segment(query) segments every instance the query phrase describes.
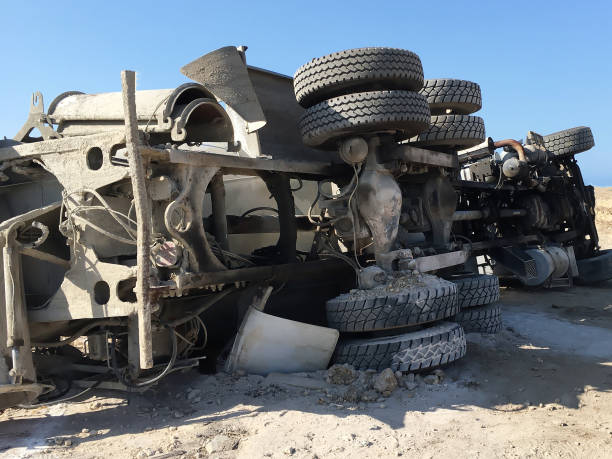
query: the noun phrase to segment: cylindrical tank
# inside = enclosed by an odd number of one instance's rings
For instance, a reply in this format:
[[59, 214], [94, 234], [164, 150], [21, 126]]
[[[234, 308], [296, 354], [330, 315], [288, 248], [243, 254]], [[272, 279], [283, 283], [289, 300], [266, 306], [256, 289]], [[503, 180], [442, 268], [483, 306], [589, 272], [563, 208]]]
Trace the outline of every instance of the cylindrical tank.
[[[136, 109], [139, 128], [149, 133], [156, 134], [159, 141], [207, 141], [214, 142], [233, 141], [233, 128], [228, 115], [212, 94], [201, 85], [196, 83], [186, 83], [174, 89], [144, 90], [136, 92]], [[123, 98], [121, 92], [94, 94], [84, 94], [77, 91], [71, 91], [59, 95], [50, 104], [47, 115], [50, 121], [57, 126], [57, 132], [65, 136], [82, 136], [124, 128]]]

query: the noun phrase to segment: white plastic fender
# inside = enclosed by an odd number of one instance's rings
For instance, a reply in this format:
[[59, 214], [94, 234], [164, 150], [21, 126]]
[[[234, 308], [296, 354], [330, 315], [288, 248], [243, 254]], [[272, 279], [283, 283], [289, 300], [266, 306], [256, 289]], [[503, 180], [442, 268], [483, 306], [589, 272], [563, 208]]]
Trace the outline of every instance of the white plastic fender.
[[252, 374], [266, 375], [273, 372], [282, 373], [307, 372], [326, 369], [332, 356], [340, 333], [334, 329], [302, 323], [270, 315], [250, 307], [247, 312], [237, 335], [231, 352], [225, 366], [226, 372], [231, 373], [239, 370]]

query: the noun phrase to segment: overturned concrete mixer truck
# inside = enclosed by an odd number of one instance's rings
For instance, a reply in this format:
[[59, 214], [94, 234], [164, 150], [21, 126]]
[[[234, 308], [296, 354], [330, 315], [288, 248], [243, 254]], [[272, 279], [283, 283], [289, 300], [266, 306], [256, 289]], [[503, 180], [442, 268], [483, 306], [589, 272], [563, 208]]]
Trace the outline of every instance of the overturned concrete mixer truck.
[[[0, 140], [1, 239], [4, 294], [0, 303], [0, 408], [53, 399], [70, 380], [86, 388], [101, 387], [141, 391], [175, 370], [198, 366], [209, 372], [224, 364], [228, 371], [302, 371], [323, 369], [331, 362], [348, 363], [358, 368], [412, 372], [438, 367], [465, 356], [465, 332], [496, 333], [500, 328], [499, 279], [535, 286], [571, 286], [574, 281], [595, 282], [612, 278], [612, 253], [599, 249], [595, 225], [593, 188], [584, 184], [574, 155], [594, 146], [590, 128], [580, 127], [549, 135], [529, 133], [525, 142], [486, 138], [483, 119], [472, 114], [482, 107], [480, 88], [475, 82], [445, 79], [424, 80], [420, 58], [410, 51], [387, 48], [352, 49], [314, 59], [297, 70], [294, 78], [246, 65], [245, 47], [226, 47], [202, 56], [180, 70], [192, 81], [170, 90], [136, 90], [134, 72], [123, 71], [120, 92], [100, 94], [63, 93], [44, 108], [42, 95], [35, 92], [27, 121], [14, 138]], [[295, 359], [297, 339], [318, 341], [311, 359]], [[248, 330], [273, 323], [256, 343]]]

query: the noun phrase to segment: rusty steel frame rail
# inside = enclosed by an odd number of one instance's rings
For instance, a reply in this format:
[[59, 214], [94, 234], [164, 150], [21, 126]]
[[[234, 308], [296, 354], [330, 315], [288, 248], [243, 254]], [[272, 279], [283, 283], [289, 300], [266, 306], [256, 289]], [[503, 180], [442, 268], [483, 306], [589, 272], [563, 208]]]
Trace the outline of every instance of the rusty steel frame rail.
[[151, 211], [148, 198], [145, 176], [145, 170], [138, 140], [138, 129], [135, 100], [135, 71], [123, 71], [121, 73], [126, 145], [134, 198], [134, 202], [137, 224], [137, 276], [135, 290], [137, 298], [137, 315], [139, 362], [139, 369], [149, 369], [153, 367], [151, 313], [152, 301], [150, 279], [151, 268], [150, 253], [150, 229]]

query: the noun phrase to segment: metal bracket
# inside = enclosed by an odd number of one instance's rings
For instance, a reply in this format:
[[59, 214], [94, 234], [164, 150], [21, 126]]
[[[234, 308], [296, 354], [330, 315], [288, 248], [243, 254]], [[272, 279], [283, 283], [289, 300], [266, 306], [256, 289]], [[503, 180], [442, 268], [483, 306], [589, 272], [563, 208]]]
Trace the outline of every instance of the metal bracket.
[[43, 140], [56, 139], [62, 137], [51, 126], [44, 112], [44, 102], [41, 92], [38, 91], [33, 93], [28, 118], [17, 134], [13, 138], [13, 140], [21, 142], [30, 142], [38, 140], [38, 139], [30, 137], [31, 130], [38, 129], [42, 136]]

